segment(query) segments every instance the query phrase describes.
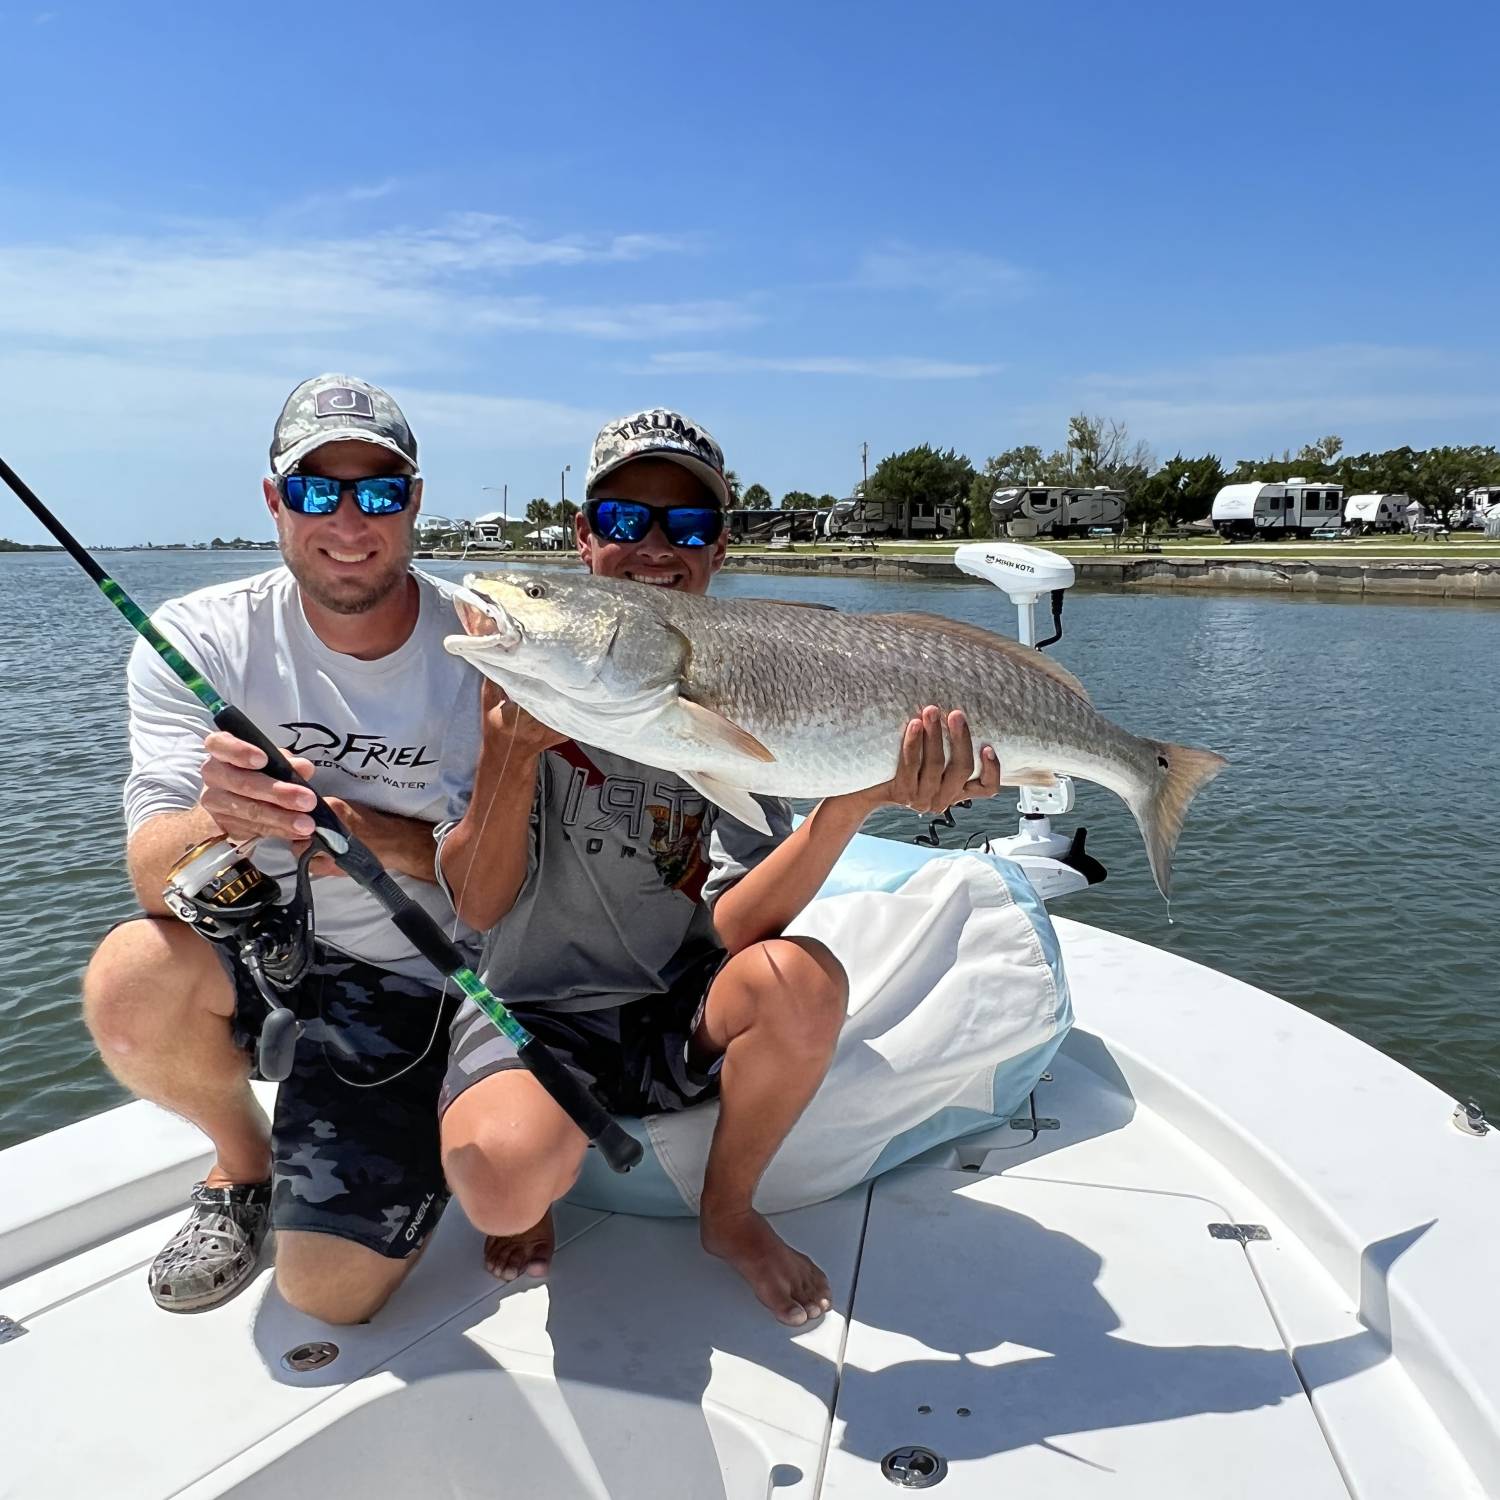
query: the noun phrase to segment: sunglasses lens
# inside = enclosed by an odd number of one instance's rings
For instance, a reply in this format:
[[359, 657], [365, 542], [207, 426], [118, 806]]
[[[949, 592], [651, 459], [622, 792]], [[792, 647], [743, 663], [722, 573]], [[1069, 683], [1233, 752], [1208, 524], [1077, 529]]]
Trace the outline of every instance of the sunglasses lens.
[[315, 476], [291, 475], [284, 480], [284, 493], [287, 503], [293, 510], [303, 514], [320, 515], [332, 513], [339, 505], [340, 491], [339, 481]]
[[355, 482], [355, 497], [360, 510], [367, 515], [386, 515], [400, 512], [406, 505], [409, 495], [409, 479], [404, 476], [393, 476], [361, 479]]
[[345, 481], [319, 476], [289, 475], [282, 482], [282, 491], [287, 504], [292, 510], [305, 515], [328, 515], [337, 511], [345, 485], [352, 485], [358, 507], [367, 516], [380, 516], [398, 513], [404, 509], [410, 497], [411, 478], [407, 476], [376, 477]]
[[644, 504], [628, 501], [604, 500], [592, 504], [591, 527], [610, 541], [619, 542], [635, 542], [644, 537], [651, 525], [651, 508]]
[[722, 512], [715, 508], [705, 507], [668, 507], [664, 512], [664, 531], [669, 541], [675, 546], [692, 548], [710, 545], [716, 541], [721, 533], [723, 522]]

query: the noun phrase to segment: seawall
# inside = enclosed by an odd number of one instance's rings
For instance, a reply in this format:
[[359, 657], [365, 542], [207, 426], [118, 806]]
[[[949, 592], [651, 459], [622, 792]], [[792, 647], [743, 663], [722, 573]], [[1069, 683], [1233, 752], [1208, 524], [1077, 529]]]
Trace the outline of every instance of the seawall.
[[[1080, 584], [1110, 588], [1202, 588], [1377, 597], [1399, 596], [1500, 601], [1500, 559], [1300, 559], [1165, 557], [1152, 555], [1141, 557], [1072, 558]], [[947, 556], [883, 553], [846, 555], [730, 552], [725, 569], [750, 572], [802, 573], [895, 579], [957, 580], [965, 577]]]

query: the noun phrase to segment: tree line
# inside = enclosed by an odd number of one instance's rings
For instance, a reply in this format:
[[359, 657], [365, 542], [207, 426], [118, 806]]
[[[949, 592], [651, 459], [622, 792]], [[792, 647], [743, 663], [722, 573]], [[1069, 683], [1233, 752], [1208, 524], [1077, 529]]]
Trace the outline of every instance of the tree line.
[[[884, 457], [856, 495], [900, 506], [908, 534], [913, 505], [953, 506], [967, 521], [969, 534], [982, 539], [991, 535], [990, 499], [998, 490], [1033, 486], [1091, 488], [1100, 486], [1124, 491], [1126, 522], [1150, 529], [1183, 525], [1207, 516], [1216, 493], [1226, 484], [1247, 481], [1279, 482], [1294, 477], [1342, 485], [1346, 493], [1403, 493], [1436, 509], [1450, 508], [1471, 489], [1500, 485], [1500, 450], [1491, 445], [1450, 446], [1419, 450], [1406, 446], [1381, 452], [1346, 454], [1341, 437], [1330, 435], [1277, 455], [1239, 459], [1228, 469], [1216, 453], [1189, 456], [1179, 452], [1160, 463], [1146, 442], [1134, 439], [1123, 422], [1081, 412], [1070, 418], [1063, 444], [1051, 453], [1036, 445], [1019, 445], [988, 458], [981, 469], [955, 450], [924, 445]], [[765, 509], [772, 505], [770, 493], [758, 483], [739, 491], [737, 479], [731, 488], [741, 508]], [[792, 490], [781, 499], [782, 509], [828, 508], [835, 497]]]

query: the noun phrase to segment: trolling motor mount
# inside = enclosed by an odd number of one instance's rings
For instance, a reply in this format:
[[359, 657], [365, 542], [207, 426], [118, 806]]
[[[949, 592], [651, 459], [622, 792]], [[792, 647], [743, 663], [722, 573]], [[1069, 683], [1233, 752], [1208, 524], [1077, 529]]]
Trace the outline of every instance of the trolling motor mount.
[[[960, 570], [1000, 588], [1017, 609], [1019, 643], [1039, 650], [1061, 638], [1063, 592], [1076, 581], [1076, 571], [1070, 559], [1044, 549], [1005, 542], [975, 542], [956, 547], [953, 561]], [[1050, 818], [1068, 813], [1075, 803], [1072, 779], [1058, 775], [1052, 788], [1021, 788], [1017, 805], [1018, 830], [1012, 838], [986, 840], [985, 850], [1008, 857], [1021, 866], [1043, 901], [1082, 890], [1105, 879], [1104, 866], [1083, 851], [1086, 830], [1079, 829], [1072, 839], [1052, 829]], [[1035, 609], [1042, 596], [1049, 596], [1055, 634], [1039, 642], [1036, 633]]]
[[170, 869], [162, 898], [171, 911], [207, 940], [236, 950], [270, 1011], [262, 1026], [257, 1049], [258, 1070], [265, 1079], [280, 1082], [290, 1075], [301, 1022], [282, 996], [295, 990], [311, 964], [314, 930], [308, 866], [317, 846], [310, 846], [298, 862], [292, 897], [283, 901], [280, 883], [257, 867], [239, 847], [220, 835], [191, 847]]

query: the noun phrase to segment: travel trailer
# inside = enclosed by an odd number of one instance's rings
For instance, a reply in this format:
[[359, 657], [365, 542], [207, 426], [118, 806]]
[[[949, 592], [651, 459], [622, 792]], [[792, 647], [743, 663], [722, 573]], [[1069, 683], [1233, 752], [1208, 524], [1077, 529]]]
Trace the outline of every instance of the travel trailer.
[[1406, 523], [1406, 510], [1411, 498], [1405, 493], [1367, 493], [1350, 496], [1344, 508], [1344, 521], [1347, 526], [1362, 534], [1403, 530]]
[[780, 536], [792, 541], [814, 541], [821, 533], [823, 512], [813, 509], [788, 510], [784, 509], [739, 509], [728, 512], [729, 540], [734, 543], [766, 543]]
[[1000, 490], [990, 499], [990, 511], [996, 527], [1013, 537], [1086, 535], [1090, 530], [1107, 527], [1119, 534], [1124, 528], [1125, 492], [1102, 486], [1091, 488], [1034, 486]]
[[1215, 527], [1226, 540], [1260, 537], [1306, 536], [1317, 529], [1337, 524], [1343, 510], [1343, 489], [1341, 485], [1293, 477], [1281, 484], [1254, 481], [1225, 485], [1215, 497], [1211, 514]]
[[[897, 538], [903, 536], [903, 508], [900, 503], [853, 496], [837, 502], [828, 514], [822, 533], [829, 538], [859, 536]], [[959, 505], [917, 499], [910, 506], [910, 537], [939, 539], [960, 534], [963, 528]]]

